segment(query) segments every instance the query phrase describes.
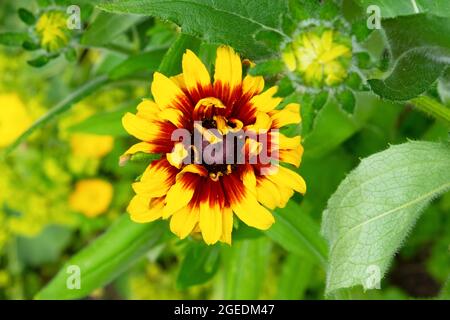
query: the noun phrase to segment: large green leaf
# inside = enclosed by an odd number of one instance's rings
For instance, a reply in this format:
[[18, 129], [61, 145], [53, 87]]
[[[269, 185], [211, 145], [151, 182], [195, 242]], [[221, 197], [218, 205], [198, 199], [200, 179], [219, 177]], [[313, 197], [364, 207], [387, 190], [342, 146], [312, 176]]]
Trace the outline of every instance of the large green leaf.
[[261, 289], [266, 279], [266, 274], [270, 256], [271, 245], [270, 240], [265, 237], [253, 240], [245, 240], [234, 243], [231, 247], [227, 247], [223, 249], [225, 263], [223, 272], [224, 278], [224, 299], [256, 299], [260, 297]]
[[378, 6], [380, 9], [380, 13], [383, 18], [392, 18], [398, 16], [407, 15], [411, 15], [419, 13], [423, 13], [427, 12], [436, 15], [446, 17], [450, 17], [450, 2], [447, 0], [394, 0], [357, 0], [357, 1], [363, 9], [367, 9], [369, 6], [374, 5]]
[[252, 58], [270, 55], [276, 52], [280, 43], [289, 37], [283, 31], [283, 18], [288, 12], [287, 0], [242, 0], [226, 1], [204, 0], [112, 0], [99, 3], [100, 8], [112, 12], [142, 14], [169, 20], [181, 26], [183, 32], [195, 36], [199, 36], [208, 42], [230, 45]]
[[[84, 297], [94, 290], [107, 284], [130, 266], [146, 252], [160, 242], [165, 240], [164, 233], [167, 228], [163, 222], [150, 223], [146, 224], [139, 224], [132, 222], [126, 213], [104, 234], [87, 247], [75, 255], [64, 265], [56, 276], [37, 294], [36, 299], [76, 299]], [[67, 288], [70, 266], [75, 266], [79, 268], [80, 272], [80, 289], [75, 289]]]
[[113, 14], [106, 12], [100, 12], [94, 21], [83, 34], [81, 41], [83, 45], [98, 46], [103, 45], [113, 41], [118, 35], [128, 29], [141, 19], [141, 17], [133, 15], [121, 15]]
[[325, 240], [320, 236], [318, 224], [310, 217], [302, 213], [298, 204], [291, 200], [288, 203], [285, 208], [276, 209], [274, 213], [275, 219], [275, 223], [266, 233], [270, 238], [287, 250], [309, 259], [325, 267], [327, 250]]
[[186, 288], [190, 286], [204, 283], [212, 278], [216, 273], [220, 264], [220, 245], [208, 246], [200, 242], [194, 242], [189, 244], [177, 278], [177, 286], [182, 289]]
[[394, 100], [407, 100], [415, 97], [427, 90], [441, 74], [448, 64], [450, 57], [450, 18], [445, 18], [427, 14], [421, 14], [417, 15], [400, 17], [383, 20], [382, 24], [390, 46], [391, 54], [393, 59], [392, 68], [386, 78], [369, 80], [372, 90], [382, 97]]
[[380, 277], [385, 273], [391, 261], [425, 206], [434, 198], [450, 189], [450, 145], [446, 143], [420, 142], [409, 142], [404, 144], [395, 146], [362, 160], [361, 164], [344, 180], [329, 201], [323, 217], [322, 231], [329, 243], [329, 262], [326, 291], [328, 294], [340, 289], [358, 285], [362, 285], [368, 288], [375, 284], [373, 276]]

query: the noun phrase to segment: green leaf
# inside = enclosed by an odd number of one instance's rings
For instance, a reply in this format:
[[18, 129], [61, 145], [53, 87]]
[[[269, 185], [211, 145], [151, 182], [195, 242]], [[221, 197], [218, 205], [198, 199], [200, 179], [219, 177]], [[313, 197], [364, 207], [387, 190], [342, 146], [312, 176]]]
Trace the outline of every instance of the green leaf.
[[279, 280], [278, 289], [276, 299], [286, 300], [287, 299], [296, 300], [304, 298], [304, 294], [307, 288], [314, 270], [314, 263], [299, 256], [294, 254], [290, 254], [283, 263], [281, 273]]
[[22, 46], [25, 50], [30, 51], [34, 51], [40, 48], [40, 44], [36, 43], [27, 40], [23, 42]]
[[31, 12], [26, 9], [22, 8], [21, 7], [18, 11], [19, 18], [26, 24], [28, 25], [32, 25], [36, 22], [36, 18], [35, 17]]
[[263, 237], [255, 240], [245, 240], [234, 243], [231, 247], [225, 247], [223, 251], [223, 261], [225, 262], [224, 277], [224, 299], [257, 299], [260, 295], [262, 286], [265, 281], [265, 275], [267, 271], [270, 256], [271, 244], [267, 238]]
[[356, 169], [347, 176], [330, 199], [323, 216], [322, 232], [329, 242], [329, 262], [326, 293], [330, 294], [339, 289], [360, 285], [369, 288], [374, 284], [373, 279], [384, 275], [394, 255], [400, 247], [422, 211], [432, 199], [450, 189], [450, 145], [430, 142], [409, 142], [404, 144], [398, 145], [364, 159]]
[[[94, 290], [107, 284], [114, 279], [125, 270], [150, 249], [165, 239], [163, 236], [167, 227], [161, 222], [143, 224], [139, 224], [131, 221], [127, 213], [116, 221], [105, 233], [84, 249], [71, 258], [61, 269], [48, 285], [37, 294], [36, 299], [77, 299], [82, 298], [89, 294]], [[69, 266], [76, 266], [80, 268], [80, 289], [69, 289], [66, 284], [67, 280], [70, 275]]]
[[288, 251], [309, 259], [319, 264], [324, 267], [326, 263], [327, 248], [326, 243], [320, 234], [320, 230], [318, 224], [310, 217], [302, 213], [298, 204], [292, 200], [288, 202], [285, 208], [276, 209], [274, 213], [275, 223], [266, 233], [271, 239], [279, 244]]
[[183, 53], [184, 54], [188, 48], [189, 49], [195, 52], [199, 49], [200, 45], [200, 41], [196, 38], [185, 34], [180, 34], [177, 39], [172, 45], [169, 49], [161, 62], [160, 66], [158, 71], [162, 73], [167, 76], [173, 76], [178, 74], [182, 72], [182, 68], [181, 66]]
[[[355, 94], [355, 109], [351, 118], [347, 113], [340, 108], [338, 103], [332, 95], [316, 116], [313, 130], [304, 138], [304, 147], [309, 157], [321, 157], [334, 149], [362, 128], [364, 124], [378, 105], [380, 99], [373, 94], [360, 92]], [[387, 107], [389, 107], [389, 103], [386, 103]]]
[[28, 33], [12, 32], [3, 32], [5, 33], [0, 33], [0, 43], [1, 45], [10, 46], [14, 46], [18, 47], [22, 46], [23, 42], [29, 40], [30, 37], [29, 37]]
[[277, 51], [280, 42], [289, 38], [283, 31], [282, 17], [288, 12], [287, 0], [272, 1], [268, 0], [245, 0], [225, 1], [203, 0], [120, 0], [114, 0], [101, 2], [99, 7], [107, 11], [148, 15], [171, 21], [181, 26], [183, 32], [195, 36], [199, 36], [207, 42], [230, 45], [239, 51], [252, 58], [266, 56], [273, 54]]
[[18, 237], [17, 241], [18, 255], [20, 260], [26, 264], [32, 266], [38, 266], [47, 263], [54, 262], [59, 258], [62, 251], [67, 245], [69, 242], [72, 234], [72, 230], [59, 226], [47, 226], [40, 234], [35, 237], [30, 238], [28, 237]]
[[46, 113], [37, 120], [9, 146], [5, 150], [5, 154], [9, 154], [11, 152], [36, 130], [42, 127], [49, 122], [62, 113], [70, 109], [72, 105], [95, 91], [100, 88], [108, 82], [108, 78], [103, 76], [93, 79], [77, 89], [71, 94], [58, 103]]
[[382, 97], [394, 100], [407, 100], [415, 97], [426, 91], [437, 79], [448, 64], [450, 57], [450, 18], [443, 18], [427, 14], [419, 14], [421, 15], [407, 16], [383, 20], [383, 25], [390, 47], [393, 60], [393, 67], [388, 76], [383, 79], [373, 79], [368, 81], [373, 91]]
[[354, 112], [356, 102], [355, 101], [355, 97], [352, 91], [350, 90], [346, 90], [342, 91], [337, 94], [337, 98], [341, 105], [342, 109], [350, 115], [352, 115]]
[[146, 74], [150, 74], [157, 70], [161, 62], [166, 51], [166, 49], [157, 49], [149, 51], [140, 53], [136, 55], [130, 57], [111, 70], [109, 74], [111, 79], [117, 79], [125, 77], [133, 74], [139, 72], [145, 72]]
[[79, 123], [72, 126], [68, 129], [71, 132], [79, 132], [91, 134], [104, 135], [108, 135], [116, 137], [127, 136], [127, 134], [122, 125], [121, 120], [124, 114], [128, 111], [132, 111], [136, 109], [134, 104], [133, 107], [127, 108], [123, 110], [114, 111], [110, 112], [105, 112], [97, 113]]
[[392, 18], [397, 16], [412, 15], [419, 13], [427, 12], [439, 16], [450, 17], [450, 2], [447, 0], [394, 0], [396, 1], [388, 0], [356, 0], [365, 11], [370, 5], [375, 5], [379, 7], [382, 18]]
[[28, 60], [27, 62], [30, 66], [38, 68], [42, 67], [49, 63], [51, 59], [51, 56], [46, 55], [42, 55], [32, 60]]
[[123, 15], [113, 14], [105, 12], [100, 12], [94, 21], [83, 34], [81, 41], [81, 43], [85, 45], [98, 46], [110, 43], [121, 33], [127, 30], [142, 18], [134, 15]]
[[196, 285], [204, 283], [211, 279], [216, 273], [220, 264], [220, 245], [208, 246], [199, 242], [193, 242], [195, 243], [190, 243], [180, 268], [177, 279], [177, 285], [180, 289], [184, 289], [194, 285]]

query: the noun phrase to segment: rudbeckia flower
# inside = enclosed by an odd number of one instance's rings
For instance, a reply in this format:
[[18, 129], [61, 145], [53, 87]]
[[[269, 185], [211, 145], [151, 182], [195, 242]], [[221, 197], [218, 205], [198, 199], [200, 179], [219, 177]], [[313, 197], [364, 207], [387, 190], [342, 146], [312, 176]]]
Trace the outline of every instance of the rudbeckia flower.
[[48, 50], [49, 52], [53, 52], [57, 51], [67, 45], [69, 41], [69, 30], [67, 27], [67, 17], [64, 12], [58, 11], [50, 11], [41, 15], [36, 24], [36, 31], [40, 38], [41, 46]]
[[83, 157], [97, 159], [101, 158], [107, 154], [113, 149], [114, 145], [114, 140], [113, 136], [80, 133], [76, 133], [70, 136], [70, 144], [73, 155], [77, 157]]
[[76, 182], [75, 189], [70, 196], [69, 200], [69, 204], [72, 209], [82, 213], [89, 218], [95, 217], [105, 212], [108, 208], [112, 200], [113, 194], [113, 188], [110, 183], [101, 179], [87, 179]]
[[220, 241], [231, 244], [234, 216], [249, 226], [263, 230], [268, 229], [275, 221], [270, 209], [284, 206], [295, 191], [302, 193], [306, 192], [306, 185], [301, 176], [284, 166], [279, 166], [279, 161], [299, 167], [303, 150], [299, 136], [289, 138], [278, 131], [281, 127], [300, 122], [299, 104], [293, 103], [287, 105], [282, 109], [277, 109], [283, 98], [275, 97], [277, 86], [264, 91], [264, 78], [247, 75], [243, 79], [241, 58], [230, 47], [220, 46], [217, 51], [213, 81], [206, 67], [192, 51], [187, 50], [182, 59], [182, 74], [170, 78], [158, 72], [154, 74], [151, 89], [154, 101], [145, 100], [138, 105], [137, 114], [127, 113], [121, 121], [127, 132], [142, 141], [132, 146], [122, 157], [128, 157], [137, 152], [161, 154], [161, 159], [152, 162], [141, 176], [140, 181], [133, 184], [135, 195], [127, 208], [132, 220], [143, 224], [160, 218], [170, 219], [170, 230], [182, 239], [194, 232], [201, 232], [204, 241], [209, 245]]
[[336, 41], [336, 33], [331, 30], [325, 30], [321, 35], [313, 31], [303, 33], [298, 36], [291, 45], [286, 48], [283, 54], [283, 59], [290, 71], [296, 70], [303, 75], [305, 83], [309, 85], [321, 86], [323, 84], [330, 86], [341, 83], [347, 76], [347, 70], [351, 56], [351, 50], [349, 45], [342, 43]]

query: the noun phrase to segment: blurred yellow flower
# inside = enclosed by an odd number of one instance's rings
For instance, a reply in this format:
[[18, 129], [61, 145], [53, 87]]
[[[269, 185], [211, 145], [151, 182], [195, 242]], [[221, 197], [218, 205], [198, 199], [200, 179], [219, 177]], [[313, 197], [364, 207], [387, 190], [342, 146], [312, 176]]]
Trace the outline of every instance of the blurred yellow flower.
[[79, 157], [93, 158], [97, 159], [102, 157], [109, 153], [112, 149], [114, 145], [114, 138], [111, 136], [79, 133], [75, 133], [70, 138], [70, 144], [73, 155]]
[[26, 109], [24, 104], [16, 93], [11, 93], [7, 94], [0, 94], [0, 148], [8, 146], [11, 143], [22, 133], [30, 126], [32, 119], [29, 113]]
[[66, 46], [69, 41], [69, 37], [68, 33], [69, 29], [67, 27], [67, 18], [64, 12], [58, 11], [50, 11], [41, 15], [39, 19], [36, 24], [36, 31], [40, 38], [41, 46], [45, 48], [51, 52], [57, 51], [63, 47]]
[[72, 209], [80, 212], [89, 217], [96, 217], [107, 210], [111, 202], [113, 195], [113, 187], [109, 182], [99, 179], [85, 179], [77, 182], [74, 190], [69, 199], [69, 204]]
[[326, 30], [319, 36], [315, 31], [307, 32], [299, 35], [294, 41], [283, 53], [283, 60], [290, 71], [296, 70], [302, 74], [306, 83], [310, 85], [321, 85], [324, 83], [329, 86], [335, 85], [343, 81], [347, 76], [347, 67], [350, 61], [351, 55], [351, 47], [336, 41], [336, 33], [330, 30]]
[[6, 287], [9, 283], [10, 282], [10, 278], [9, 273], [5, 270], [0, 270], [0, 288], [2, 287]]

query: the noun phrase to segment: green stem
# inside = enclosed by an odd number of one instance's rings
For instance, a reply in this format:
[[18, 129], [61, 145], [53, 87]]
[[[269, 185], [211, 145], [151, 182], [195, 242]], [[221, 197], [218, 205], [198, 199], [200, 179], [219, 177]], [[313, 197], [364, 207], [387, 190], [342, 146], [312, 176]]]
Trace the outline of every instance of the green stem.
[[416, 107], [416, 108], [430, 115], [435, 118], [443, 121], [450, 125], [450, 108], [443, 105], [437, 101], [427, 96], [420, 96], [409, 101]]

